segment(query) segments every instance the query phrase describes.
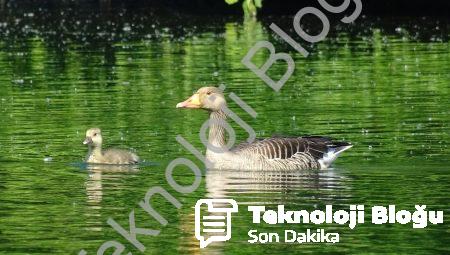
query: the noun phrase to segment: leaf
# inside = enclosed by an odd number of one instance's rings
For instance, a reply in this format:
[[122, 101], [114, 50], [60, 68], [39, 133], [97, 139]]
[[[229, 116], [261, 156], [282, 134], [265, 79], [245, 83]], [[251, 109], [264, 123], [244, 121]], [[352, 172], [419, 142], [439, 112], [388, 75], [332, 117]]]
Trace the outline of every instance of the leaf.
[[230, 5], [237, 3], [239, 0], [225, 0], [226, 3]]
[[254, 0], [255, 6], [258, 8], [262, 8], [262, 0]]

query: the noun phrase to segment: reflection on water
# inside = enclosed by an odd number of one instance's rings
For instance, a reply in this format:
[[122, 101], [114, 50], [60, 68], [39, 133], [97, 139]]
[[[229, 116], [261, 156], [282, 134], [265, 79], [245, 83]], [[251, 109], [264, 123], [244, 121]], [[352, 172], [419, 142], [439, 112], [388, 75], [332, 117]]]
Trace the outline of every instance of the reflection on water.
[[251, 195], [258, 200], [258, 204], [265, 199], [280, 199], [283, 195], [293, 191], [305, 191], [310, 192], [316, 190], [325, 190], [330, 192], [325, 193], [320, 197], [315, 197], [315, 199], [326, 200], [332, 200], [334, 194], [333, 190], [346, 189], [344, 185], [344, 177], [340, 176], [338, 172], [331, 169], [320, 171], [303, 171], [299, 172], [285, 171], [250, 171], [232, 170], [226, 171], [208, 170], [205, 177], [207, 196], [209, 198], [227, 198], [237, 196], [244, 196]]
[[[304, 204], [316, 207], [320, 204], [334, 204], [337, 200], [335, 199], [340, 190], [351, 188], [345, 186], [345, 177], [341, 176], [338, 171], [332, 169], [320, 171], [303, 171], [299, 172], [285, 171], [243, 171], [231, 169], [227, 171], [207, 170], [205, 178], [206, 193], [205, 198], [232, 198], [239, 201], [239, 208], [242, 218], [242, 212], [247, 210], [247, 206], [252, 205], [259, 205], [276, 206], [277, 204], [298, 205]], [[204, 252], [208, 254], [225, 254], [227, 249], [226, 245], [220, 243], [214, 243], [205, 248]], [[239, 236], [242, 241], [249, 239], [246, 233], [234, 231], [232, 236]], [[254, 229], [255, 225], [252, 226], [251, 216], [247, 216], [246, 221], [248, 225], [248, 229]], [[295, 198], [288, 199], [294, 191], [296, 195]], [[193, 245], [199, 242], [195, 239]], [[233, 225], [236, 230], [236, 222]], [[348, 190], [347, 195], [351, 196]]]
[[103, 193], [102, 188], [102, 179], [112, 180], [120, 178], [121, 174], [131, 173], [135, 173], [139, 170], [137, 166], [114, 165], [98, 164], [88, 164], [87, 167], [89, 179], [86, 182], [86, 188], [87, 200], [92, 206], [99, 205], [102, 200]]
[[[75, 254], [83, 248], [93, 254], [104, 241], [113, 240], [128, 243], [105, 222], [110, 216], [127, 228], [129, 212], [135, 208], [137, 227], [162, 228], [160, 237], [138, 237], [147, 248], [145, 254], [201, 253], [193, 233], [193, 206], [199, 198], [234, 198], [244, 209], [248, 204], [286, 205], [308, 209], [322, 208], [326, 203], [344, 209], [350, 204], [380, 205], [394, 204], [411, 210], [415, 204], [425, 204], [434, 210], [444, 210], [444, 222], [448, 221], [450, 171], [448, 167], [449, 141], [450, 63], [447, 22], [437, 19], [399, 20], [363, 18], [351, 26], [336, 26], [325, 41], [314, 46], [305, 45], [312, 54], [307, 59], [297, 54], [286, 44], [273, 37], [268, 26], [273, 20], [283, 28], [291, 27], [292, 17], [274, 17], [260, 21], [237, 21], [222, 17], [210, 19], [180, 16], [175, 19], [158, 18], [152, 11], [146, 15], [120, 10], [110, 15], [69, 7], [62, 20], [60, 11], [8, 9], [0, 18], [0, 121], [5, 124], [0, 126], [0, 252], [7, 254]], [[203, 148], [197, 133], [208, 114], [198, 111], [176, 111], [175, 105], [201, 86], [224, 83], [227, 87], [226, 93], [234, 92], [258, 113], [258, 118], [252, 119], [236, 105], [229, 106], [256, 131], [259, 137], [269, 137], [273, 134], [294, 135], [310, 134], [330, 136], [350, 141], [356, 145], [336, 161], [334, 168], [326, 171], [281, 172], [207, 171], [203, 184], [196, 192], [184, 196], [175, 192], [166, 182], [165, 168], [170, 160], [188, 154], [175, 140], [176, 135], [182, 135], [197, 148]], [[205, 253], [236, 254], [258, 254], [279, 251], [291, 253], [349, 253], [361, 251], [369, 253], [410, 253], [418, 251], [448, 254], [450, 241], [446, 224], [412, 232], [408, 226], [384, 226], [363, 225], [353, 231], [335, 226], [327, 227], [342, 234], [342, 243], [331, 246], [282, 245], [250, 245], [246, 242], [250, 221], [245, 211], [233, 217], [233, 238], [229, 242], [211, 246]], [[279, 51], [289, 52], [296, 60], [296, 71], [280, 93], [275, 93], [239, 62], [257, 40], [271, 40]], [[93, 126], [104, 128], [108, 146], [120, 147], [125, 145], [133, 147], [143, 159], [161, 165], [140, 165], [138, 169], [90, 165], [86, 170], [69, 163], [82, 161], [87, 149], [80, 144], [86, 129]], [[163, 200], [157, 200], [158, 211], [169, 220], [169, 226], [162, 227], [139, 209], [139, 204], [149, 187], [163, 186], [184, 204], [179, 211]], [[246, 132], [231, 122], [241, 142], [245, 139]], [[189, 184], [192, 176], [176, 175], [178, 183]], [[284, 74], [285, 66], [273, 67], [271, 75]], [[267, 55], [261, 54], [253, 60], [261, 65]], [[262, 230], [278, 231], [277, 226], [261, 226]], [[42, 162], [50, 156], [53, 162]], [[133, 254], [137, 251], [128, 245]]]
[[[101, 216], [103, 192], [103, 182], [116, 182], [121, 180], [125, 174], [131, 174], [135, 173], [139, 170], [137, 166], [110, 165], [100, 164], [87, 164], [86, 168], [88, 175], [85, 183], [86, 195], [86, 201], [89, 206], [90, 210], [85, 213], [85, 215], [89, 220], [90, 224], [94, 225], [94, 227], [89, 227], [88, 230], [91, 231], [96, 231], [98, 232], [103, 231], [103, 227], [96, 227], [101, 225], [104, 220]], [[115, 188], [119, 189], [122, 187], [118, 184]]]

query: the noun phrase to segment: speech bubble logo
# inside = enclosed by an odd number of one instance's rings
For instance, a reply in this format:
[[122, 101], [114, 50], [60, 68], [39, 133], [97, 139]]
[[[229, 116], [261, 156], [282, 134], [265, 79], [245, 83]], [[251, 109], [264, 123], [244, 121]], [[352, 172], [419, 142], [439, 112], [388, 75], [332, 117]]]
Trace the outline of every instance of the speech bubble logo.
[[[231, 237], [231, 212], [238, 212], [238, 206], [236, 201], [232, 199], [199, 199], [195, 206], [195, 236], [200, 242], [200, 248], [204, 248], [213, 242], [221, 242], [229, 240]], [[207, 208], [202, 210], [202, 206]]]

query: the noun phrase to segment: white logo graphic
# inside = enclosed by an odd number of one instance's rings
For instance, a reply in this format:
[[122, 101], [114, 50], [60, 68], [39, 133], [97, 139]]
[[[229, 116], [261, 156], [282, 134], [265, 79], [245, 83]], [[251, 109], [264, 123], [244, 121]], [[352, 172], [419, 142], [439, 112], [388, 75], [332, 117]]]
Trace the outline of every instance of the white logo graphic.
[[[238, 206], [236, 201], [232, 199], [199, 199], [195, 206], [195, 236], [200, 242], [200, 248], [204, 248], [212, 242], [225, 241], [229, 240], [231, 237], [231, 212], [238, 212]], [[201, 207], [203, 205], [207, 205], [207, 209]]]

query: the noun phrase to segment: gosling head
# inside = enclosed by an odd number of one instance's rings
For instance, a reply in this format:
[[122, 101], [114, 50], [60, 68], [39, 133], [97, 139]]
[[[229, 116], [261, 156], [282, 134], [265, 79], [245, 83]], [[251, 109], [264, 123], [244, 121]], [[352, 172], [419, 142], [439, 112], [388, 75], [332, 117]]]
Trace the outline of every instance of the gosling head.
[[86, 137], [83, 143], [85, 145], [91, 146], [92, 147], [96, 147], [101, 146], [102, 142], [101, 130], [98, 128], [91, 128], [86, 131]]
[[186, 100], [177, 104], [176, 107], [177, 108], [204, 109], [210, 111], [219, 111], [223, 109], [226, 105], [225, 97], [220, 89], [215, 87], [202, 87], [189, 98]]

